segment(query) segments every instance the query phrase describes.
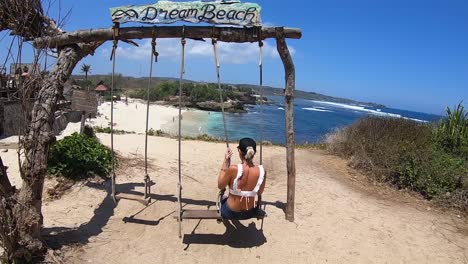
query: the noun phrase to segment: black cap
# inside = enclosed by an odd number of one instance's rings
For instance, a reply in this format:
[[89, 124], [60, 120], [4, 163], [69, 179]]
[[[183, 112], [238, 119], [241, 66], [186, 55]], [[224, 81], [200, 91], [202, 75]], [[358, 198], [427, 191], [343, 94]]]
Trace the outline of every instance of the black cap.
[[239, 142], [238, 148], [243, 152], [241, 153], [246, 153], [248, 147], [252, 147], [255, 152], [256, 152], [256, 141], [251, 138], [242, 138]]

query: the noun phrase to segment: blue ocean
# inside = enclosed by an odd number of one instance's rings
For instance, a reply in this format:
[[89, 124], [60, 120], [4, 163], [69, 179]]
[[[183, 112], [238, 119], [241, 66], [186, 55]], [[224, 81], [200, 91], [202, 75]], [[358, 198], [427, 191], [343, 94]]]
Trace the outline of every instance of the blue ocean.
[[[351, 105], [328, 102], [323, 102], [301, 99], [295, 99], [294, 116], [295, 138], [297, 144], [312, 143], [317, 143], [323, 140], [327, 134], [336, 130], [342, 127], [350, 125], [358, 119], [368, 115], [394, 117], [410, 119], [420, 122], [432, 122], [440, 119], [440, 116], [422, 113], [389, 108], [380, 109], [362, 105]], [[237, 140], [243, 137], [251, 137], [258, 140], [260, 137], [260, 106], [250, 106], [247, 113], [226, 113], [226, 117], [229, 140]], [[278, 144], [285, 144], [285, 121], [284, 98], [279, 96], [275, 97], [270, 96], [269, 99], [274, 101], [274, 104], [263, 106], [263, 139]], [[197, 117], [193, 119], [184, 120], [183, 130], [185, 135], [206, 134], [216, 137], [224, 138], [222, 114], [217, 112], [200, 112], [191, 114]]]

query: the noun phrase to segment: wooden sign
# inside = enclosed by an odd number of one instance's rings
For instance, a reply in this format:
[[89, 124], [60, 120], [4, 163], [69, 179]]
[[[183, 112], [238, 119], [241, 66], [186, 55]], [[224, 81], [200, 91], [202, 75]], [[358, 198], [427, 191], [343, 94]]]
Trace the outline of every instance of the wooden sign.
[[114, 22], [124, 23], [129, 22], [136, 22], [152, 24], [168, 24], [180, 21], [195, 23], [204, 22], [214, 24], [227, 24], [243, 26], [261, 26], [260, 14], [261, 8], [258, 4], [252, 3], [242, 3], [239, 1], [205, 1], [183, 2], [160, 1], [154, 4], [139, 6], [128, 6], [112, 8], [110, 10], [111, 15]]

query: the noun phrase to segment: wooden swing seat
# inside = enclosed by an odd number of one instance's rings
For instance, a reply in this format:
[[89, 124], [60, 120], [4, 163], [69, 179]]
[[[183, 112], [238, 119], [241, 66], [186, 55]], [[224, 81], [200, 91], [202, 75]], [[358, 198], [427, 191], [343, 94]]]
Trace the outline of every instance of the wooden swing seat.
[[183, 210], [182, 217], [182, 219], [209, 219], [222, 220], [222, 218], [219, 213], [218, 210]]
[[143, 198], [141, 196], [137, 195], [123, 193], [119, 193], [115, 195], [115, 197], [116, 201], [123, 200], [127, 200], [136, 201], [146, 206], [150, 204], [151, 202], [151, 197]]

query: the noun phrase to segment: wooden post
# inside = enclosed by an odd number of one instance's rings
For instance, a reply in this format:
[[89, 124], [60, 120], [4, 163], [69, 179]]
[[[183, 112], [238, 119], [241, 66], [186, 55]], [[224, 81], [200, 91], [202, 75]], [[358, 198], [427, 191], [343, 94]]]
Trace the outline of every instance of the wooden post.
[[83, 134], [85, 130], [86, 113], [86, 112], [87, 111], [82, 111], [81, 120], [80, 133]]
[[284, 28], [276, 28], [277, 49], [284, 65], [286, 86], [285, 93], [285, 110], [286, 132], [286, 141], [287, 163], [287, 196], [286, 215], [286, 219], [290, 221], [294, 221], [295, 183], [296, 174], [295, 163], [295, 152], [294, 129], [294, 114], [293, 116], [294, 102], [295, 76], [295, 67], [286, 42], [285, 39]]

